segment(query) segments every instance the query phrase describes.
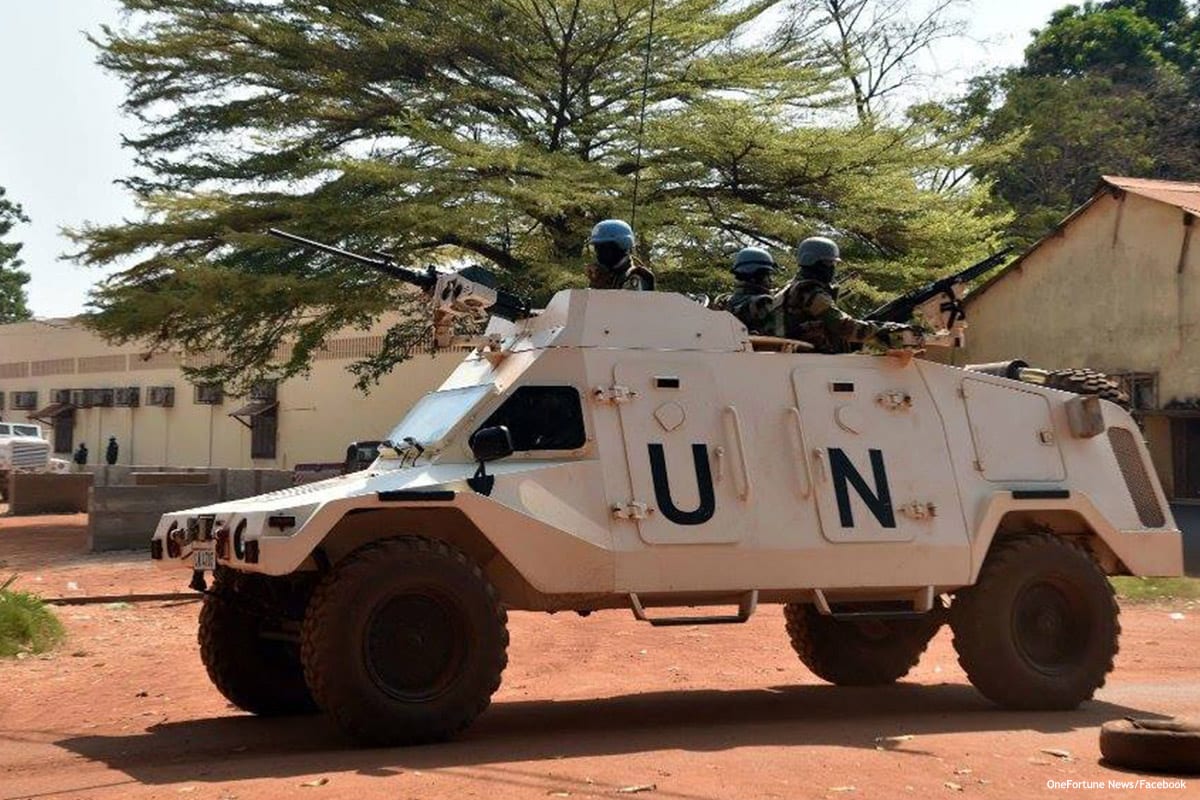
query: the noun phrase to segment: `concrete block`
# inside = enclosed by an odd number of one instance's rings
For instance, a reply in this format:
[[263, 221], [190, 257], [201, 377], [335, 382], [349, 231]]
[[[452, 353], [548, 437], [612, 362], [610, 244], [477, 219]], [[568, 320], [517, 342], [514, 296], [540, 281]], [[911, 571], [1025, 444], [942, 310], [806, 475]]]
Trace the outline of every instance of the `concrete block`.
[[16, 473], [10, 476], [9, 495], [9, 513], [15, 516], [45, 513], [80, 513], [88, 510], [88, 493], [93, 481], [92, 474]]
[[290, 470], [259, 470], [259, 477], [260, 475], [258, 493], [260, 494], [272, 492], [291, 487], [295, 485], [294, 476]]
[[[89, 546], [94, 551], [148, 547], [149, 540], [160, 517], [165, 513], [212, 504], [219, 501], [219, 486], [211, 483], [197, 484], [167, 484], [136, 486], [110, 486], [93, 488], [90, 494], [89, 511]], [[207, 473], [194, 473], [197, 477], [207, 480]]]
[[143, 513], [107, 514], [93, 515], [89, 517], [88, 533], [88, 547], [91, 552], [102, 552], [115, 550], [148, 549], [150, 540], [161, 516], [157, 513]]
[[186, 485], [120, 486], [97, 487], [93, 490], [90, 507], [92, 512], [126, 512], [156, 511], [160, 514], [219, 502], [218, 486], [212, 484]]
[[188, 485], [205, 485], [212, 482], [210, 476], [203, 473], [187, 472], [176, 472], [163, 471], [159, 472], [139, 472], [132, 475], [134, 486]]

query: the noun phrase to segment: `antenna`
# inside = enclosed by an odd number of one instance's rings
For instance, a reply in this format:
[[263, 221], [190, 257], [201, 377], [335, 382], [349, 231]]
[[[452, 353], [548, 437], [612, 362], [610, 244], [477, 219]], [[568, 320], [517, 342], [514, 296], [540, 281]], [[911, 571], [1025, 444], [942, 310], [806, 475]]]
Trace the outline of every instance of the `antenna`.
[[638, 194], [643, 147], [643, 137], [646, 112], [655, 20], [656, 20], [656, 0], [650, 0], [650, 17], [645, 52], [641, 104], [638, 127], [631, 215], [630, 224], [635, 227], [638, 204]]

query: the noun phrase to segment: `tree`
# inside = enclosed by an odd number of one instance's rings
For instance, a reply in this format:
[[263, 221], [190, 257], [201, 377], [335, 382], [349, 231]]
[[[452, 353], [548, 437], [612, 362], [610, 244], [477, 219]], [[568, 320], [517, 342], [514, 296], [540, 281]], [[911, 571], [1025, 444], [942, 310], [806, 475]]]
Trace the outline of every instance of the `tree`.
[[[668, 289], [706, 290], [725, 284], [729, 252], [751, 241], [786, 250], [803, 234], [840, 234], [873, 283], [862, 288], [871, 297], [985, 249], [998, 219], [984, 212], [979, 190], [932, 191], [924, 175], [964, 164], [965, 154], [944, 145], [930, 127], [912, 123], [805, 124], [815, 110], [845, 108], [852, 101], [837, 91], [844, 76], [821, 35], [827, 22], [801, 1], [658, 0], [652, 26], [650, 0], [418, 0], [257, 3], [246, 0], [122, 0], [132, 17], [123, 29], [105, 28], [96, 40], [102, 65], [124, 78], [130, 91], [125, 106], [149, 131], [131, 141], [140, 171], [126, 181], [145, 211], [141, 220], [77, 231], [79, 262], [101, 265], [131, 255], [138, 260], [94, 290], [92, 325], [107, 338], [221, 355], [197, 376], [229, 383], [302, 372], [323, 341], [344, 326], [365, 326], [389, 310], [417, 311], [412, 293], [362, 269], [285, 247], [261, 234], [271, 224], [360, 249], [384, 249], [409, 266], [485, 261], [510, 285], [543, 301], [558, 288], [581, 285], [586, 233], [602, 217], [629, 216], [636, 186], [639, 245]], [[416, 312], [389, 331], [381, 351], [355, 366], [364, 386], [407, 356], [425, 326]]]
[[896, 92], [917, 80], [916, 57], [940, 40], [961, 36], [965, 30], [964, 22], [950, 13], [963, 4], [962, 0], [936, 0], [917, 17], [910, 14], [912, 4], [903, 0], [822, 0], [822, 12], [832, 29], [827, 52], [841, 75], [850, 85], [855, 111], [862, 120], [881, 110], [877, 107]]
[[1019, 138], [1010, 158], [976, 166], [975, 175], [994, 182], [997, 196], [1017, 212], [1011, 234], [1026, 243], [1046, 234], [1064, 216], [1091, 196], [1103, 174], [1184, 180], [1200, 178], [1200, 85], [1194, 63], [1197, 16], [1180, 0], [1115, 0], [1107, 3], [1065, 7], [1053, 14], [1048, 25], [1035, 33], [1022, 67], [975, 80], [968, 96], [955, 107], [961, 124], [970, 117], [979, 120], [981, 139], [988, 144]]
[[29, 273], [19, 268], [24, 264], [18, 256], [23, 246], [21, 243], [11, 243], [2, 241], [10, 232], [15, 225], [29, 221], [23, 212], [21, 206], [6, 198], [6, 190], [0, 186], [0, 325], [30, 319], [33, 315], [28, 307], [25, 286], [30, 280]]

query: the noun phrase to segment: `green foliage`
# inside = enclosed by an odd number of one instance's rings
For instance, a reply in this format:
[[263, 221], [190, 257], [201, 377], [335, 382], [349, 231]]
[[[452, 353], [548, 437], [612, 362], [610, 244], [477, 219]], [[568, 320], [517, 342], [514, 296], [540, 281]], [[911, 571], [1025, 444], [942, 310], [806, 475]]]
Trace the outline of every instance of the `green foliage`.
[[[985, 251], [1001, 218], [984, 210], [985, 184], [968, 187], [944, 178], [999, 151], [989, 147], [973, 155], [962, 139], [920, 118], [890, 125], [855, 113], [854, 97], [842, 94], [846, 67], [830, 57], [822, 20], [803, 13], [805, 4], [767, 0], [659, 0], [648, 82], [644, 151], [639, 162], [637, 138], [650, 0], [449, 0], [445, 2], [245, 2], [241, 0], [121, 0], [131, 15], [123, 29], [106, 28], [97, 39], [101, 63], [129, 85], [126, 110], [144, 122], [146, 134], [130, 141], [140, 170], [127, 180], [145, 212], [139, 221], [76, 231], [79, 262], [101, 265], [132, 256], [136, 262], [94, 290], [92, 325], [107, 338], [220, 355], [200, 377], [243, 386], [258, 376], [302, 373], [323, 341], [343, 326], [367, 326], [389, 310], [418, 313], [420, 302], [411, 292], [359, 267], [304, 253], [262, 236], [273, 225], [356, 249], [388, 251], [407, 267], [485, 261], [508, 285], [542, 302], [559, 288], [582, 285], [587, 232], [602, 217], [629, 216], [637, 173], [639, 246], [667, 289], [712, 290], [728, 285], [727, 259], [739, 246], [761, 243], [783, 256], [801, 236], [821, 232], [838, 235], [861, 271], [864, 296], [875, 297]], [[388, 332], [383, 350], [355, 366], [364, 387], [407, 355], [424, 325], [411, 319]]]
[[30, 280], [29, 274], [19, 268], [24, 264], [18, 257], [23, 245], [19, 243], [11, 243], [2, 241], [17, 223], [28, 222], [20, 206], [6, 198], [6, 190], [0, 186], [0, 324], [9, 323], [29, 319], [32, 315], [27, 305], [25, 286]]
[[15, 579], [15, 575], [0, 586], [0, 657], [12, 657], [21, 652], [41, 653], [55, 646], [63, 638], [63, 628], [51, 610], [35, 595], [25, 592], [14, 591], [10, 588]]
[[1183, 577], [1174, 578], [1115, 577], [1110, 579], [1117, 593], [1120, 598], [1137, 602], [1154, 602], [1168, 600], [1191, 600], [1200, 599], [1200, 579]]
[[1034, 35], [1024, 66], [975, 80], [968, 95], [953, 108], [961, 121], [977, 120], [984, 144], [1014, 143], [1011, 158], [978, 165], [973, 174], [993, 182], [997, 198], [1017, 212], [1011, 232], [1018, 241], [1029, 242], [1047, 233], [1056, 223], [1091, 196], [1103, 174], [1183, 180], [1200, 179], [1200, 88], [1194, 62], [1197, 19], [1190, 7], [1179, 0], [1116, 0], [1065, 7], [1053, 14], [1048, 25]]

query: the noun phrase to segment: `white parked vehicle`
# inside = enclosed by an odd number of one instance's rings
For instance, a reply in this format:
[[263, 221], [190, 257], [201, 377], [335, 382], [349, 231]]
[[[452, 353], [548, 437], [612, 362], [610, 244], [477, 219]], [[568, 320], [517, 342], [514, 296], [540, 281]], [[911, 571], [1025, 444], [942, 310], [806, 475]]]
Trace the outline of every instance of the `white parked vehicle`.
[[22, 423], [0, 422], [0, 498], [7, 500], [9, 475], [14, 472], [45, 472], [51, 470], [51, 445], [43, 436], [41, 426], [33, 423]]

